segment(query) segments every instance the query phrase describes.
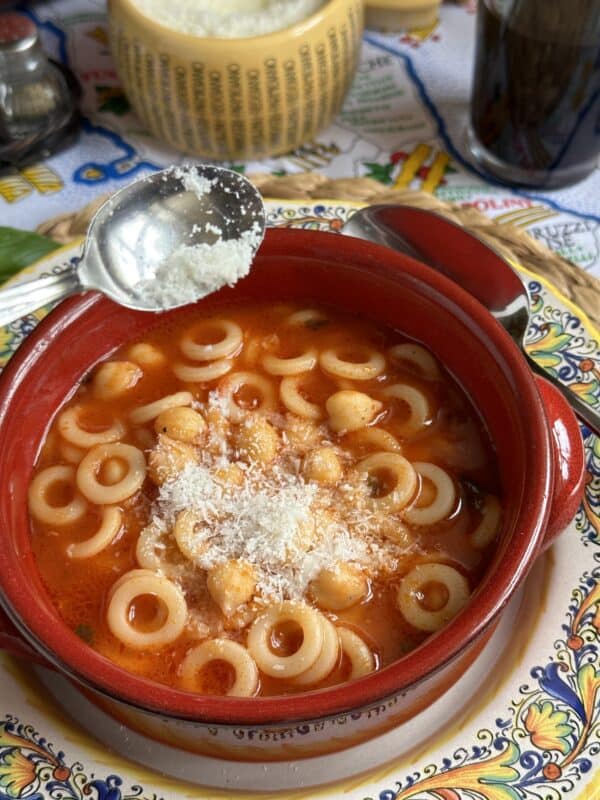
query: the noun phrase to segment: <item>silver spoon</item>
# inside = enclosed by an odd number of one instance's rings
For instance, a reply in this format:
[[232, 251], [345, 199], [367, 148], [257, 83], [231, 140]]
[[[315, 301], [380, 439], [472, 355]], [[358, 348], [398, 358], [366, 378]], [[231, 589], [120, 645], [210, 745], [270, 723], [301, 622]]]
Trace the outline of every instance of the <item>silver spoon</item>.
[[482, 240], [459, 225], [436, 213], [411, 206], [375, 205], [358, 210], [343, 227], [343, 233], [377, 243], [405, 253], [446, 275], [465, 289], [483, 304], [508, 332], [527, 359], [532, 370], [547, 379], [560, 390], [580, 418], [595, 434], [600, 435], [600, 412], [589, 406], [557, 378], [538, 364], [525, 349], [524, 339], [530, 324], [530, 310], [528, 293], [520, 278], [507, 261]]
[[[252, 232], [256, 250], [265, 234], [265, 215], [263, 202], [256, 188], [239, 173], [215, 166], [202, 164], [163, 170], [136, 181], [111, 196], [100, 208], [90, 223], [82, 256], [78, 263], [57, 274], [37, 279], [0, 291], [0, 327], [33, 311], [42, 306], [78, 292], [94, 289], [102, 292], [121, 305], [137, 310], [154, 311], [165, 310], [165, 306], [158, 307], [151, 296], [135, 287], [142, 281], [147, 281], [180, 245], [212, 244], [218, 239], [238, 239], [245, 231]], [[210, 191], [198, 192], [187, 189], [193, 179], [211, 181]], [[172, 302], [167, 307], [172, 308], [185, 303]]]

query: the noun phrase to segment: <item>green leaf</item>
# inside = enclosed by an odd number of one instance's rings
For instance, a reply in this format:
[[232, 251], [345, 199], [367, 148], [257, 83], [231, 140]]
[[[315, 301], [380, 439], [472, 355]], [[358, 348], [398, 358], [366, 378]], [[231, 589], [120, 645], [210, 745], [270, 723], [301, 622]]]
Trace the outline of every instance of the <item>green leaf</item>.
[[79, 623], [74, 630], [74, 633], [87, 643], [92, 645], [94, 638], [94, 633], [92, 627], [84, 623]]
[[8, 227], [0, 226], [0, 284], [5, 282], [8, 278], [47, 254], [58, 248], [60, 245], [48, 238], [32, 232], [20, 230]]
[[98, 107], [99, 111], [105, 111], [114, 113], [116, 115], [121, 116], [127, 113], [131, 110], [131, 105], [123, 92], [119, 87], [98, 85], [95, 87], [98, 101]]
[[392, 175], [394, 168], [394, 163], [382, 164], [384, 165], [374, 162], [364, 162], [364, 165], [368, 170], [365, 177], [369, 177], [385, 184], [392, 184]]

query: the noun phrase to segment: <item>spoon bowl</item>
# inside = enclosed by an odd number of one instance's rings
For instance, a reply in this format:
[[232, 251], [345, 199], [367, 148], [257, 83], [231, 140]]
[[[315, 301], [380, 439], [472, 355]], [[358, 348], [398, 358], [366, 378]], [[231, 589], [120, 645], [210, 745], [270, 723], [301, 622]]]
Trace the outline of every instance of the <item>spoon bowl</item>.
[[486, 243], [460, 225], [437, 213], [412, 206], [392, 205], [374, 205], [358, 210], [344, 226], [343, 233], [377, 243], [406, 254], [442, 273], [460, 285], [486, 307], [508, 333], [527, 359], [532, 370], [546, 378], [562, 392], [578, 415], [596, 434], [600, 434], [600, 412], [587, 404], [559, 380], [557, 376], [543, 369], [529, 354], [525, 345], [525, 337], [530, 324], [530, 306], [526, 287], [508, 262]]
[[238, 239], [246, 233], [251, 234], [254, 252], [264, 237], [265, 217], [263, 202], [257, 190], [246, 178], [234, 171], [211, 165], [193, 165], [188, 167], [169, 168], [139, 179], [112, 195], [98, 210], [89, 227], [82, 257], [78, 264], [56, 275], [27, 282], [0, 292], [0, 325], [4, 325], [44, 305], [74, 293], [94, 289], [99, 290], [119, 304], [135, 310], [152, 311], [166, 310], [188, 302], [171, 302], [157, 307], [151, 295], [140, 291], [139, 284], [152, 278], [159, 267], [182, 245], [212, 244], [218, 240]]

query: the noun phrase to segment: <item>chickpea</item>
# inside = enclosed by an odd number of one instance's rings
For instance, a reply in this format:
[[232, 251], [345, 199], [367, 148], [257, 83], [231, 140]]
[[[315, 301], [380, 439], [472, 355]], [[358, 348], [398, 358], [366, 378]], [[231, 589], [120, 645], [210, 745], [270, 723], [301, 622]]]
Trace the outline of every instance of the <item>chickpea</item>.
[[160, 434], [156, 445], [148, 455], [148, 475], [156, 485], [161, 485], [181, 472], [187, 464], [197, 462], [197, 451], [191, 444], [177, 441], [164, 434]]
[[300, 418], [292, 414], [286, 414], [285, 435], [290, 444], [296, 449], [302, 451], [307, 450], [316, 445], [321, 437], [321, 432], [318, 426], [311, 420]]
[[359, 569], [352, 565], [344, 563], [338, 563], [335, 568], [322, 570], [310, 586], [311, 593], [319, 606], [327, 610], [336, 611], [348, 608], [356, 604], [367, 594], [368, 584], [366, 579]]
[[244, 471], [236, 464], [229, 464], [229, 465], [216, 469], [214, 474], [216, 479], [222, 483], [227, 485], [240, 486], [244, 484]]
[[276, 429], [263, 417], [243, 423], [237, 430], [235, 436], [235, 445], [239, 452], [241, 457], [249, 461], [257, 461], [263, 463], [269, 463], [275, 459], [279, 446], [279, 439]]
[[127, 354], [130, 359], [143, 367], [152, 368], [156, 368], [165, 364], [166, 359], [164, 353], [157, 347], [149, 343], [138, 343], [130, 347]]
[[323, 484], [331, 485], [335, 484], [342, 478], [343, 470], [340, 460], [333, 448], [329, 447], [322, 447], [309, 453], [304, 460], [303, 472], [307, 479], [316, 481]]
[[330, 396], [326, 402], [326, 407], [329, 417], [329, 426], [335, 433], [354, 431], [367, 426], [382, 408], [382, 403], [361, 392], [350, 390], [342, 390]]
[[230, 617], [238, 610], [240, 606], [246, 603], [253, 597], [256, 587], [256, 579], [253, 566], [241, 560], [231, 560], [214, 566], [209, 572], [207, 579], [207, 588], [213, 599], [226, 617]]
[[198, 444], [202, 439], [206, 430], [206, 423], [203, 417], [196, 411], [189, 407], [179, 407], [165, 410], [155, 419], [154, 428], [157, 433], [163, 433], [178, 441], [194, 444]]
[[103, 400], [109, 400], [120, 396], [136, 385], [139, 380], [143, 377], [143, 373], [139, 366], [129, 361], [112, 361], [103, 363], [96, 371], [93, 380], [93, 392], [96, 397]]
[[206, 449], [213, 454], [218, 454], [225, 451], [228, 437], [230, 432], [231, 426], [226, 417], [216, 408], [209, 408], [206, 413], [206, 419], [208, 426], [208, 440], [206, 445]]

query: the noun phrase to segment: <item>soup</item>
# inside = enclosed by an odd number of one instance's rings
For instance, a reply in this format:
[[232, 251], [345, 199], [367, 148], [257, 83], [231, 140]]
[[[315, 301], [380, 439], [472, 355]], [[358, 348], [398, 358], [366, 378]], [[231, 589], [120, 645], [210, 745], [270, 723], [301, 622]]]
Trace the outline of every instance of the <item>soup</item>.
[[324, 307], [230, 305], [216, 314], [196, 312], [175, 324], [159, 326], [139, 341], [128, 343], [94, 368], [56, 416], [41, 452], [29, 490], [33, 548], [41, 575], [64, 622], [95, 649], [127, 671], [191, 692], [243, 696], [272, 696], [325, 688], [386, 667], [443, 626], [466, 605], [484, 570], [501, 522], [498, 479], [489, 439], [468, 399], [429, 351], [395, 332]]

